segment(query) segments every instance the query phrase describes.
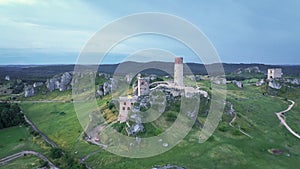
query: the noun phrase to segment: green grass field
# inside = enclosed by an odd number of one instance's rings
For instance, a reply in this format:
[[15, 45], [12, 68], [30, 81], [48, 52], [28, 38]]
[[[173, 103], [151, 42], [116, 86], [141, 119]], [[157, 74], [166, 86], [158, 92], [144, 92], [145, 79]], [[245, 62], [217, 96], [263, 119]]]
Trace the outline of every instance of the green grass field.
[[28, 155], [26, 156], [21, 158], [15, 159], [17, 160], [12, 161], [6, 165], [2, 166], [0, 166], [0, 169], [35, 169], [41, 166], [41, 162], [39, 161], [42, 161], [38, 158], [34, 156]]
[[[239, 126], [252, 136], [252, 139], [240, 133], [236, 133], [234, 129], [229, 126], [228, 130], [224, 132], [216, 130], [213, 136], [206, 142], [202, 144], [197, 143], [196, 128], [177, 146], [171, 150], [165, 153], [155, 157], [144, 159], [133, 159], [118, 157], [106, 152], [102, 152], [90, 158], [88, 161], [91, 166], [97, 166], [99, 168], [150, 168], [156, 164], [162, 165], [171, 163], [193, 169], [204, 168], [293, 168], [297, 168], [298, 160], [300, 156], [299, 140], [293, 137], [286, 129], [281, 126], [274, 112], [280, 111], [286, 109], [289, 103], [277, 97], [263, 96], [259, 88], [251, 86], [247, 86], [243, 89], [239, 89], [229, 84], [228, 89], [228, 100], [233, 103], [238, 115], [235, 126]], [[272, 155], [267, 150], [272, 148], [283, 150], [284, 153], [280, 155]], [[228, 125], [228, 123], [223, 122], [222, 124]]]
[[[122, 168], [135, 169], [148, 169], [155, 165], [173, 164], [185, 167], [189, 169], [208, 168], [268, 168], [272, 169], [293, 168], [298, 168], [300, 156], [300, 140], [291, 135], [280, 123], [274, 113], [286, 109], [289, 103], [282, 98], [262, 95], [263, 87], [245, 86], [242, 90], [232, 85], [228, 85], [228, 92], [227, 99], [233, 104], [237, 114], [237, 118], [234, 124], [235, 128], [229, 127], [228, 122], [232, 117], [224, 115], [221, 124], [226, 126], [226, 131], [221, 131], [217, 129], [209, 140], [202, 144], [198, 144], [198, 135], [196, 135], [198, 129], [194, 128], [187, 137], [174, 148], [169, 151], [158, 156], [142, 159], [134, 159], [119, 157], [103, 150], [97, 154], [90, 157], [87, 161], [89, 165], [95, 168], [116, 169]], [[78, 121], [72, 103], [40, 103], [36, 104], [30, 103], [24, 103], [20, 105], [24, 112], [47, 136], [58, 144], [62, 148], [72, 153], [79, 158], [98, 149], [97, 147], [88, 144], [81, 140], [81, 135], [82, 129]], [[273, 155], [267, 151], [272, 148], [284, 151], [279, 155]], [[240, 126], [243, 131], [252, 136], [252, 138], [247, 137], [236, 129]], [[204, 81], [199, 83], [204, 88], [209, 89], [209, 85]], [[299, 112], [299, 101], [293, 111]], [[290, 119], [294, 126], [298, 123]]]
[[23, 111], [38, 127], [45, 134], [62, 148], [76, 155], [80, 156], [87, 155], [87, 153], [98, 149], [96, 146], [92, 146], [82, 140], [82, 132], [83, 130], [78, 120], [72, 103], [34, 103], [36, 104], [28, 103], [22, 103], [20, 106]]
[[25, 150], [34, 150], [40, 152], [44, 152], [47, 148], [44, 142], [42, 142], [38, 139], [35, 138], [31, 136], [28, 130], [28, 128], [22, 127], [16, 126], [18, 127], [13, 127], [5, 129], [0, 130], [0, 158]]
[[71, 90], [66, 91], [62, 92], [58, 91], [59, 90], [55, 90], [51, 92], [50, 92], [45, 88], [47, 87], [41, 87], [40, 91], [34, 96], [26, 98], [24, 96], [20, 96], [16, 99], [21, 100], [32, 101], [30, 100], [37, 101], [42, 100], [59, 101], [71, 101], [72, 97], [72, 93]]

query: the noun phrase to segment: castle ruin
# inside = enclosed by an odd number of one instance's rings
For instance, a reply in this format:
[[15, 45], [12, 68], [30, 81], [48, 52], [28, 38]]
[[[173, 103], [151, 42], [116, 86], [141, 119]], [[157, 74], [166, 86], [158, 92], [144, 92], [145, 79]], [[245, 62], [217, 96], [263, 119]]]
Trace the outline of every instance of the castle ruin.
[[184, 86], [183, 81], [183, 58], [181, 57], [177, 57], [175, 58], [174, 69], [174, 84], [178, 86]]
[[137, 96], [122, 96], [124, 97], [119, 97], [119, 110], [118, 121], [120, 121], [120, 123], [126, 122], [126, 121], [128, 117], [129, 112], [131, 111], [134, 105], [134, 104], [137, 100]]
[[281, 78], [283, 73], [282, 74], [282, 69], [280, 68], [271, 68], [273, 69], [268, 69], [268, 74], [267, 79], [269, 80], [274, 79]]
[[150, 79], [148, 78], [142, 78], [140, 74], [138, 76], [138, 96], [149, 95], [150, 91], [149, 86]]

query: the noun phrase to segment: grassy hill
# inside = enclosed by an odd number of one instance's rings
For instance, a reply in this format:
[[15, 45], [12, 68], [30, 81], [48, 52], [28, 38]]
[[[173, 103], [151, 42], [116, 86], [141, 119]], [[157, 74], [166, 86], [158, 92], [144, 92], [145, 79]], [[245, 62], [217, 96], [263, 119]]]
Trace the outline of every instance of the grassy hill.
[[[280, 97], [276, 96], [264, 95], [266, 86], [258, 87], [247, 85], [241, 89], [229, 84], [227, 100], [232, 103], [237, 113], [237, 120], [233, 123], [234, 128], [229, 126], [229, 122], [233, 117], [224, 114], [218, 128], [210, 139], [206, 142], [202, 144], [198, 144], [198, 128], [194, 127], [187, 137], [174, 148], [169, 151], [158, 156], [142, 159], [133, 159], [117, 156], [103, 150], [87, 159], [87, 163], [95, 168], [104, 168], [117, 169], [121, 168], [140, 169], [148, 169], [155, 165], [175, 164], [179, 166], [184, 166], [191, 169], [206, 168], [289, 168], [296, 167], [299, 162], [300, 153], [299, 140], [292, 135], [281, 125], [274, 113], [286, 109], [289, 103]], [[98, 147], [88, 144], [82, 140], [82, 129], [77, 119], [72, 103], [22, 103], [21, 107], [23, 111], [47, 136], [58, 144], [62, 148], [76, 157], [80, 158], [99, 149]], [[288, 115], [287, 120], [295, 127], [299, 126], [299, 121], [295, 121]], [[270, 154], [269, 149], [280, 149], [283, 153], [279, 155]], [[209, 84], [205, 81], [201, 81], [196, 84], [204, 88], [209, 89]], [[298, 99], [294, 98], [297, 103], [296, 107], [289, 113], [300, 112]], [[250, 138], [239, 131], [239, 127], [253, 138]], [[199, 117], [199, 122], [206, 119], [202, 117]], [[289, 92], [281, 95], [290, 96]]]

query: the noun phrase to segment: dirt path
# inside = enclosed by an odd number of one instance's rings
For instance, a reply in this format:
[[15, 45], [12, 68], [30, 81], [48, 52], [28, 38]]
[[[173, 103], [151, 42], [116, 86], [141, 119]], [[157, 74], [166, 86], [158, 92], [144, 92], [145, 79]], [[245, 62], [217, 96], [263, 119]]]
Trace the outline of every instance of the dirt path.
[[285, 113], [291, 110], [293, 107], [295, 103], [294, 101], [290, 100], [287, 101], [291, 102], [291, 106], [290, 104], [289, 106], [286, 110], [276, 113], [275, 113], [278, 119], [280, 120], [281, 124], [283, 124], [288, 131], [296, 137], [300, 139], [300, 135], [298, 134], [289, 127], [285, 120], [285, 118], [284, 113]]
[[[237, 116], [237, 115], [234, 111], [234, 117], [233, 118], [229, 123], [230, 126], [234, 128], [235, 128], [232, 123], [236, 120]], [[243, 134], [252, 139], [253, 137], [241, 129], [239, 125], [238, 127], [239, 131]]]
[[8, 102], [11, 103], [66, 103], [71, 101], [57, 100], [40, 100], [26, 101], [27, 100], [23, 101], [20, 101], [16, 100], [18, 101], [10, 100], [0, 100], [0, 103]]
[[101, 148], [100, 150], [95, 151], [91, 153], [80, 159], [81, 164], [82, 163], [88, 159], [90, 157], [100, 152], [101, 150], [102, 152]]
[[237, 116], [235, 112], [234, 113], [234, 117], [233, 118], [229, 123], [230, 126], [234, 128], [233, 124], [232, 123], [236, 120]]
[[36, 124], [34, 124], [28, 119], [26, 115], [24, 115], [25, 121], [31, 126], [34, 131], [38, 132], [42, 139], [47, 142], [47, 143], [51, 145], [52, 148], [57, 148], [57, 145], [52, 141], [44, 134], [34, 125]]
[[50, 168], [51, 169], [60, 169], [54, 165], [48, 158], [41, 154], [37, 152], [33, 151], [21, 151], [21, 152], [8, 156], [4, 158], [0, 159], [0, 166], [1, 166], [5, 165], [11, 161], [16, 159], [19, 158], [23, 157], [28, 154], [33, 155], [38, 157], [44, 161], [48, 162], [48, 164]]

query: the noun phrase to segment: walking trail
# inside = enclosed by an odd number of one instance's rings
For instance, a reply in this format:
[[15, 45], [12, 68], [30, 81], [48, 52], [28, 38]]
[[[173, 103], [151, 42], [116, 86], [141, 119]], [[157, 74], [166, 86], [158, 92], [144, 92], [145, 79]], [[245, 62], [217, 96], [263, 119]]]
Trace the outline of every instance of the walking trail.
[[48, 164], [50, 168], [51, 169], [60, 169], [54, 165], [48, 158], [41, 154], [37, 152], [33, 151], [22, 151], [18, 153], [16, 153], [14, 154], [1, 159], [0, 160], [0, 166], [1, 166], [5, 165], [11, 161], [21, 157], [23, 157], [28, 154], [30, 154], [38, 157], [44, 161], [46, 161]]
[[285, 113], [291, 110], [293, 107], [295, 103], [294, 101], [290, 100], [287, 101], [291, 102], [291, 106], [290, 104], [289, 106], [286, 110], [279, 112], [276, 113], [277, 118], [280, 120], [281, 124], [283, 124], [288, 131], [296, 137], [300, 139], [300, 135], [291, 129], [287, 123], [286, 124], [284, 113]]

